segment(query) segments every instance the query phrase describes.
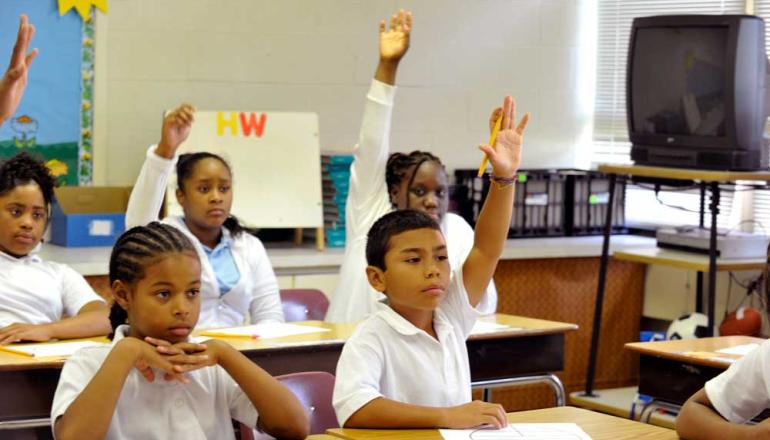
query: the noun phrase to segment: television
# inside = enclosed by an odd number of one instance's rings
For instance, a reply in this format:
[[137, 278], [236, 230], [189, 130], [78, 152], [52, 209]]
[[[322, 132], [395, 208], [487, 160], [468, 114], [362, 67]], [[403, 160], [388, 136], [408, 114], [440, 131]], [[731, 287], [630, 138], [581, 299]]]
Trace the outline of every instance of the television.
[[763, 129], [770, 107], [768, 103], [767, 56], [765, 50], [765, 26], [762, 18], [746, 15], [669, 15], [638, 18], [633, 21], [628, 57], [626, 82], [627, 116], [632, 160], [639, 165], [725, 170], [754, 170], [767, 168], [767, 154], [763, 145]]

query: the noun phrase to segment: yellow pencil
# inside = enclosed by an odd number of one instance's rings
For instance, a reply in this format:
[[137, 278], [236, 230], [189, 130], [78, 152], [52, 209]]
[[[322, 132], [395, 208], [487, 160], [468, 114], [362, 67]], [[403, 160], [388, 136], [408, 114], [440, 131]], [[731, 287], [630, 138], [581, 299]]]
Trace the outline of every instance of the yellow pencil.
[[[490, 137], [489, 145], [494, 148], [494, 146], [499, 129], [500, 129], [503, 116], [503, 112], [501, 112], [495, 123], [493, 130]], [[480, 177], [484, 175], [488, 161], [488, 156], [485, 154], [480, 165], [477, 176]]]
[[259, 339], [259, 336], [255, 334], [251, 335], [243, 335], [214, 332], [205, 331], [201, 333], [202, 336], [206, 336], [220, 338], [248, 339], [253, 340]]

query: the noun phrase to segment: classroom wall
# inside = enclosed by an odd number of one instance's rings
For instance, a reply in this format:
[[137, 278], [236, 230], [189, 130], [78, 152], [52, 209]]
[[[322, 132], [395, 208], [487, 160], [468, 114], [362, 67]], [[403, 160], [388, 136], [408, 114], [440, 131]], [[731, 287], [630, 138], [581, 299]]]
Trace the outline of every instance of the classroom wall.
[[475, 146], [488, 136], [486, 127], [489, 111], [506, 92], [516, 96], [520, 109], [533, 112], [526, 138], [524, 167], [572, 166], [586, 163], [580, 145], [590, 129], [590, 111], [592, 106], [591, 51], [591, 0], [435, 0], [405, 1], [327, 0], [111, 0], [109, 14], [98, 14], [96, 48], [95, 159], [95, 184], [133, 184], [148, 144], [158, 140], [161, 113], [185, 100], [202, 109], [238, 109], [317, 112], [320, 117], [321, 147], [325, 150], [349, 151], [356, 141], [364, 97], [377, 62], [377, 22], [400, 7], [413, 10], [415, 19], [411, 50], [401, 65], [392, 139], [393, 150], [427, 149], [439, 154], [450, 169], [477, 166], [480, 156]]

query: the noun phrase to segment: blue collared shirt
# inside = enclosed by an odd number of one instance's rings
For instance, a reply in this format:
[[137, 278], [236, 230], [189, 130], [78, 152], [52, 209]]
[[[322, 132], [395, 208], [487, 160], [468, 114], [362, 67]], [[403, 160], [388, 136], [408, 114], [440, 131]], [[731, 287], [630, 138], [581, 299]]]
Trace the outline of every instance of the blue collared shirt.
[[227, 293], [237, 284], [240, 279], [240, 273], [233, 257], [232, 250], [232, 240], [229, 231], [223, 227], [221, 240], [213, 250], [204, 245], [202, 246], [213, 269], [216, 277], [221, 296]]

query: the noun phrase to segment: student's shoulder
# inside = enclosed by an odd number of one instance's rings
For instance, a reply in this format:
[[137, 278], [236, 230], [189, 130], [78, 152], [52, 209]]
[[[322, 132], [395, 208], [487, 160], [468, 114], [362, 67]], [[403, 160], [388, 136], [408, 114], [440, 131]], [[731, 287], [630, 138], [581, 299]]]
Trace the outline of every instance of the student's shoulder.
[[65, 362], [64, 369], [69, 370], [76, 369], [85, 372], [95, 372], [101, 366], [113, 347], [111, 344], [102, 344], [100, 345], [88, 346], [79, 349], [69, 356]]
[[360, 322], [346, 343], [351, 343], [354, 345], [365, 345], [373, 347], [381, 347], [386, 345], [392, 338], [393, 328], [387, 322], [383, 315], [383, 312], [375, 312]]

